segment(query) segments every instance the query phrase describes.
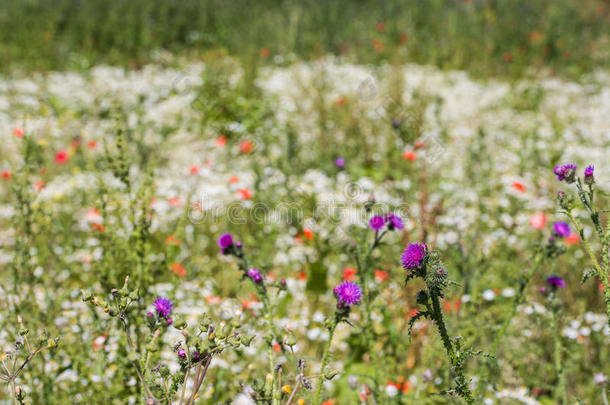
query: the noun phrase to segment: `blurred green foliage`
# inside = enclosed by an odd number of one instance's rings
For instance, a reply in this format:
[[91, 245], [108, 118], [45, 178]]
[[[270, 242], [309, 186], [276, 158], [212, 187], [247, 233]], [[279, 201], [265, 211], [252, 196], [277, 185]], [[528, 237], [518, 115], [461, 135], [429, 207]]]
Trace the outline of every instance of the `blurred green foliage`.
[[108, 63], [136, 67], [151, 60], [159, 49], [197, 57], [210, 50], [221, 49], [250, 61], [254, 58], [274, 60], [273, 55], [293, 55], [299, 58], [312, 59], [328, 53], [346, 56], [359, 63], [412, 62], [437, 65], [443, 68], [466, 69], [482, 75], [517, 75], [543, 67], [573, 77], [599, 66], [607, 66], [610, 55], [610, 4], [603, 0], [509, 0], [505, 1], [483, 0], [351, 0], [305, 0], [297, 1], [275, 0], [26, 0], [3, 0], [0, 10], [0, 65], [4, 70], [16, 67], [31, 69], [85, 68], [93, 64]]

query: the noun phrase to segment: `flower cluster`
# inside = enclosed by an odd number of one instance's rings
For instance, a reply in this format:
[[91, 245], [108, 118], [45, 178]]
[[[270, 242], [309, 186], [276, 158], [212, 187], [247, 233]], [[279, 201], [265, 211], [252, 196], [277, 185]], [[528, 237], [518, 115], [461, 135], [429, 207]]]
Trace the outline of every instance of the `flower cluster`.
[[372, 217], [369, 221], [369, 227], [375, 231], [379, 231], [383, 229], [387, 224], [387, 229], [391, 231], [394, 230], [401, 230], [404, 228], [404, 224], [401, 218], [395, 214], [390, 212], [384, 215], [376, 215]]

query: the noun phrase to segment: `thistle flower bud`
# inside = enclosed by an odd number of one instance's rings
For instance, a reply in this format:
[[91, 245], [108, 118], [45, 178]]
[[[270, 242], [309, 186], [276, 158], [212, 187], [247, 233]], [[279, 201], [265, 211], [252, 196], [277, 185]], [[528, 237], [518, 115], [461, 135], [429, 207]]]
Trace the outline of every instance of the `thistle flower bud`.
[[594, 166], [590, 165], [585, 168], [584, 173], [584, 180], [585, 184], [590, 185], [594, 184], [595, 180], [594, 179]]
[[574, 199], [572, 195], [568, 195], [562, 191], [559, 191], [557, 195], [558, 203], [560, 207], [564, 210], [569, 212], [570, 211], [574, 208]]
[[135, 289], [129, 293], [129, 298], [133, 300], [138, 300], [139, 298], [139, 289], [137, 288]]
[[175, 318], [172, 323], [173, 326], [177, 329], [182, 329], [186, 328], [187, 324], [185, 320], [181, 318]]
[[154, 342], [151, 342], [145, 346], [145, 348], [148, 352], [152, 352], [153, 353], [158, 351], [158, 347], [157, 346]]
[[249, 347], [255, 336], [253, 335], [243, 335], [245, 336], [241, 336], [240, 339], [241, 344], [247, 347]]
[[159, 370], [160, 375], [165, 378], [166, 378], [169, 376], [170, 372], [169, 368], [167, 366], [163, 365], [162, 365]]
[[83, 302], [87, 302], [91, 301], [92, 297], [92, 296], [91, 292], [85, 290], [81, 290], [82, 300]]

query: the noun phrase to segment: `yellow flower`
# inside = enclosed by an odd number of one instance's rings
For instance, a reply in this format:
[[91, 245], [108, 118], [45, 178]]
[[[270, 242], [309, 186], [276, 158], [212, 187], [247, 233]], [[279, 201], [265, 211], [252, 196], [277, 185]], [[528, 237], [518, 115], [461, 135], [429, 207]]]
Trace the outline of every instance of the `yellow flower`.
[[291, 387], [288, 385], [284, 385], [281, 389], [282, 392], [286, 394], [290, 394], [291, 392]]

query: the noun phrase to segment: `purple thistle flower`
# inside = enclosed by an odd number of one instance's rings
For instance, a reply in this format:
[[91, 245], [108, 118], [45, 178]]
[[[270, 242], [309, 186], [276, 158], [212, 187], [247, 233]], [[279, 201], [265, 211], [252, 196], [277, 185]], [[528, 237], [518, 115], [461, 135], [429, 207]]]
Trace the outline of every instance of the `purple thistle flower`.
[[168, 319], [169, 315], [172, 313], [173, 305], [172, 301], [166, 298], [160, 297], [158, 297], [154, 302], [155, 309], [159, 317], [164, 317], [162, 318]]
[[584, 172], [584, 176], [586, 177], [590, 177], [593, 176], [594, 172], [594, 167], [593, 165], [589, 165], [585, 168]]
[[178, 349], [177, 353], [179, 357], [185, 357], [186, 355], [186, 353], [184, 349], [180, 348], [181, 349]]
[[566, 284], [564, 279], [558, 276], [551, 276], [547, 278], [546, 282], [551, 286], [557, 288], [565, 288]]
[[594, 180], [594, 167], [595, 166], [589, 165], [585, 168], [584, 173], [584, 179], [585, 183], [590, 185], [593, 184]]
[[259, 270], [255, 268], [250, 268], [247, 272], [248, 277], [250, 277], [254, 282], [258, 284], [262, 282], [262, 277]]
[[572, 164], [565, 164], [563, 165], [558, 165], [554, 167], [554, 173], [559, 181], [564, 181], [564, 180], [568, 183], [572, 183], [575, 179], [575, 173], [578, 165]]
[[341, 157], [339, 157], [334, 160], [335, 167], [336, 166], [340, 168], [343, 168], [345, 165], [345, 159]]
[[391, 230], [402, 230], [404, 226], [402, 219], [395, 214], [393, 213], [389, 213], [387, 214], [386, 214], [385, 218], [388, 223], [388, 229]]
[[225, 233], [220, 236], [218, 240], [218, 246], [223, 250], [228, 248], [232, 246], [233, 244], [233, 239], [231, 234], [227, 233]]
[[360, 288], [357, 284], [352, 282], [345, 281], [333, 289], [334, 294], [338, 301], [338, 306], [345, 306], [350, 307], [351, 305], [355, 305], [359, 304], [362, 297], [362, 293]]
[[425, 244], [413, 243], [406, 247], [401, 257], [401, 262], [404, 268], [411, 270], [420, 267], [427, 253], [427, 247]]
[[383, 216], [377, 215], [370, 219], [369, 224], [370, 228], [374, 230], [374, 231], [378, 231], [383, 228], [386, 222], [386, 221]]
[[553, 227], [554, 229], [554, 235], [561, 238], [566, 237], [567, 237], [572, 233], [568, 224], [564, 222], [555, 222]]

